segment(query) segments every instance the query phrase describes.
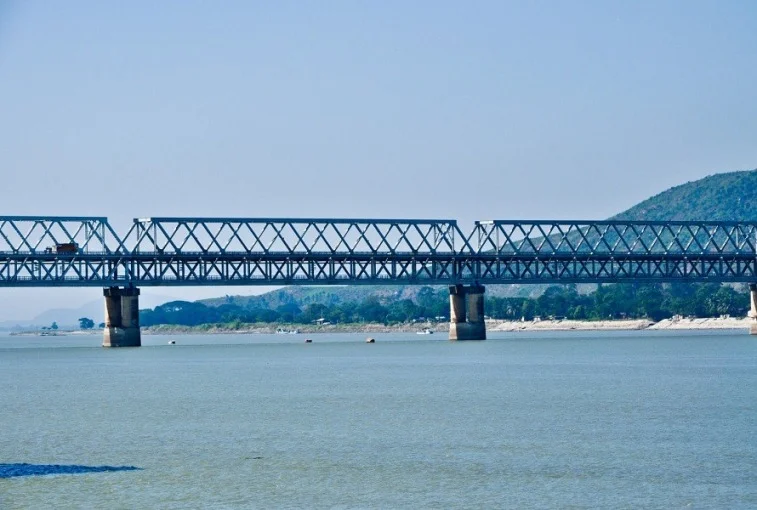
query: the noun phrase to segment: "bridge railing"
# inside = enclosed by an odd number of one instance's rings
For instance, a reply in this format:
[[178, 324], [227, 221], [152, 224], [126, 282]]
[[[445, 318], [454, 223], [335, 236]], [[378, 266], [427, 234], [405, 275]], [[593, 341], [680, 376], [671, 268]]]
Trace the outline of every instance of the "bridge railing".
[[267, 218], [145, 218], [134, 220], [134, 225], [124, 239], [124, 245], [133, 253], [159, 253], [188, 254], [192, 253], [225, 254], [248, 253], [252, 254], [335, 255], [377, 254], [391, 256], [417, 253], [430, 254], [451, 254], [470, 249], [466, 236], [462, 233], [454, 220], [380, 219], [336, 219], [314, 218], [307, 219]]
[[477, 221], [468, 241], [477, 254], [496, 254], [502, 256], [579, 256], [592, 255], [613, 256], [716, 255], [757, 255], [757, 223], [725, 222], [683, 222], [603, 221]]
[[122, 248], [121, 241], [108, 222], [106, 217], [73, 217], [19, 216], [0, 216], [0, 253], [27, 254], [66, 253], [70, 254], [91, 253], [110, 253], [119, 252]]

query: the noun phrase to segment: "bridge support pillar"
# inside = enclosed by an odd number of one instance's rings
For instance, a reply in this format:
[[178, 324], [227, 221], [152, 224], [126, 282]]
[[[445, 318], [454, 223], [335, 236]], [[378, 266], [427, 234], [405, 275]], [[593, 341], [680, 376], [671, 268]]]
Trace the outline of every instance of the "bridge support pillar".
[[750, 296], [750, 310], [748, 316], [752, 319], [752, 323], [750, 326], [750, 333], [753, 335], [757, 335], [757, 284], [749, 284]]
[[478, 285], [465, 286], [461, 285], [449, 286], [450, 296], [450, 327], [449, 340], [486, 340], [486, 331], [484, 319], [484, 297], [485, 287]]
[[104, 288], [105, 306], [105, 324], [103, 342], [103, 347], [136, 347], [141, 346], [141, 336], [139, 324], [139, 289], [134, 287], [121, 288], [117, 287]]

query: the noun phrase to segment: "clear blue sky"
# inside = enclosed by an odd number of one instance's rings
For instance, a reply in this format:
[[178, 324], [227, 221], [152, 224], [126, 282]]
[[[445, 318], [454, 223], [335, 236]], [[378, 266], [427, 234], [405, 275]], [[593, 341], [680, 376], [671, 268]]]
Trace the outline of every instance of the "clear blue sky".
[[[757, 1], [714, 1], [360, 2], [143, 1], [0, 2], [0, 170], [3, 193], [0, 214], [107, 215], [119, 226], [138, 216], [179, 215], [229, 216], [450, 217], [466, 222], [488, 218], [605, 218], [671, 186], [718, 172], [757, 167]], [[99, 292], [92, 290], [0, 291], [0, 300], [13, 303], [0, 312], [0, 319], [32, 315], [44, 307], [98, 300]], [[164, 290], [157, 293], [185, 297], [224, 294], [229, 289]]]

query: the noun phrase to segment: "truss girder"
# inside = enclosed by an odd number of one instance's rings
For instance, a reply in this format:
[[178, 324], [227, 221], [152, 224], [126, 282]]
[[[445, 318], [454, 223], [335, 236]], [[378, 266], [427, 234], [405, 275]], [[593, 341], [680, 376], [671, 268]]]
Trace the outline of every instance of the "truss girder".
[[56, 251], [57, 247], [63, 245], [75, 245], [80, 253], [113, 253], [123, 249], [120, 239], [110, 226], [107, 219], [103, 217], [53, 217], [31, 216], [0, 216], [0, 253], [14, 253], [35, 254]]
[[[0, 217], [0, 286], [223, 285], [361, 284], [394, 283], [441, 284], [470, 282], [491, 283], [550, 283], [644, 281], [688, 281], [757, 282], [757, 224], [720, 222], [660, 222], [500, 221], [478, 222], [466, 236], [453, 220], [426, 220], [154, 218], [136, 220], [125, 236], [119, 237], [103, 217]], [[49, 247], [75, 242], [76, 252], [58, 253]]]
[[392, 220], [276, 219], [150, 218], [136, 220], [125, 241], [137, 253], [173, 253], [182, 254], [197, 253], [222, 255], [240, 253], [261, 254], [288, 253], [300, 255], [329, 254], [354, 255], [358, 254], [389, 255], [416, 253], [432, 254], [451, 254], [469, 250], [466, 238], [453, 220]]
[[469, 240], [475, 253], [495, 252], [501, 255], [527, 255], [538, 256], [565, 255], [691, 255], [710, 254], [733, 255], [754, 255], [757, 251], [757, 223], [713, 222], [643, 222], [597, 221], [478, 221]]

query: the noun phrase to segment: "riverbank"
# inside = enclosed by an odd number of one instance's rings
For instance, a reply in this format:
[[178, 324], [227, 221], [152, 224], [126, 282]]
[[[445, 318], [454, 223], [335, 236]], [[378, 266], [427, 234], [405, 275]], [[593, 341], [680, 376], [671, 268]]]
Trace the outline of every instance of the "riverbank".
[[[495, 320], [486, 320], [487, 330], [508, 332], [527, 331], [568, 331], [572, 330], [583, 331], [604, 330], [608, 331], [623, 330], [652, 330], [675, 329], [686, 330], [729, 329], [748, 329], [754, 321], [748, 318], [671, 318], [656, 322], [645, 319], [590, 321], [562, 320], [513, 321]], [[292, 325], [283, 326], [275, 324], [267, 325], [246, 324], [236, 328], [222, 325], [207, 325], [194, 327], [186, 326], [162, 325], [143, 328], [143, 334], [275, 334], [283, 328], [303, 334], [334, 333], [412, 333], [419, 332], [426, 328], [438, 333], [447, 333], [449, 327], [448, 323], [423, 323], [386, 325], [374, 323], [364, 324]]]
[[[522, 321], [486, 320], [487, 331], [515, 332], [520, 331], [610, 331], [633, 330], [697, 330], [748, 329], [755, 321], [749, 318], [685, 318], [675, 317], [656, 322], [645, 319], [589, 321], [565, 320], [546, 320]], [[269, 325], [245, 324], [237, 328], [221, 325], [206, 325], [197, 327], [164, 325], [143, 328], [143, 334], [273, 334], [281, 330], [303, 334], [336, 333], [412, 333], [419, 332], [427, 328], [433, 332], [446, 334], [449, 328], [448, 323], [423, 323], [386, 325], [375, 323], [364, 324], [292, 325], [285, 326], [274, 324]]]
[[514, 321], [487, 321], [487, 331], [559, 331], [578, 330], [582, 331], [599, 330], [699, 330], [722, 329], [748, 329], [756, 322], [749, 318], [736, 318], [724, 317], [722, 318], [670, 318], [656, 322], [644, 319], [630, 320], [584, 321], [566, 320]]
[[495, 321], [487, 321], [487, 331], [505, 331], [509, 332], [526, 331], [557, 331], [580, 330], [584, 331], [591, 330], [640, 330], [647, 329], [655, 323], [648, 320], [616, 320], [594, 321], [560, 320], [516, 321]]
[[439, 331], [448, 329], [448, 324], [404, 324], [386, 325], [375, 323], [359, 323], [355, 324], [337, 324], [323, 325], [301, 324], [243, 324], [239, 326], [225, 325], [206, 325], [196, 326], [162, 325], [146, 327], [142, 328], [142, 334], [157, 334], [161, 335], [170, 334], [274, 334], [278, 333], [283, 335], [296, 334], [343, 333], [397, 333], [421, 331], [425, 327]]
[[[748, 329], [757, 322], [749, 318], [684, 318], [676, 317], [655, 322], [645, 319], [592, 321], [556, 320], [514, 321], [486, 320], [487, 332], [547, 331], [582, 331], [701, 330]], [[360, 323], [358, 324], [335, 324], [323, 325], [301, 324], [296, 325], [262, 324], [181, 326], [177, 325], [161, 325], [142, 328], [142, 335], [235, 334], [312, 334], [345, 333], [413, 333], [420, 332], [427, 328], [433, 332], [446, 334], [449, 328], [448, 323], [425, 323], [385, 325], [376, 323]], [[77, 335], [102, 335], [102, 329], [59, 331], [54, 333], [33, 331], [11, 332], [11, 336], [54, 336]]]

